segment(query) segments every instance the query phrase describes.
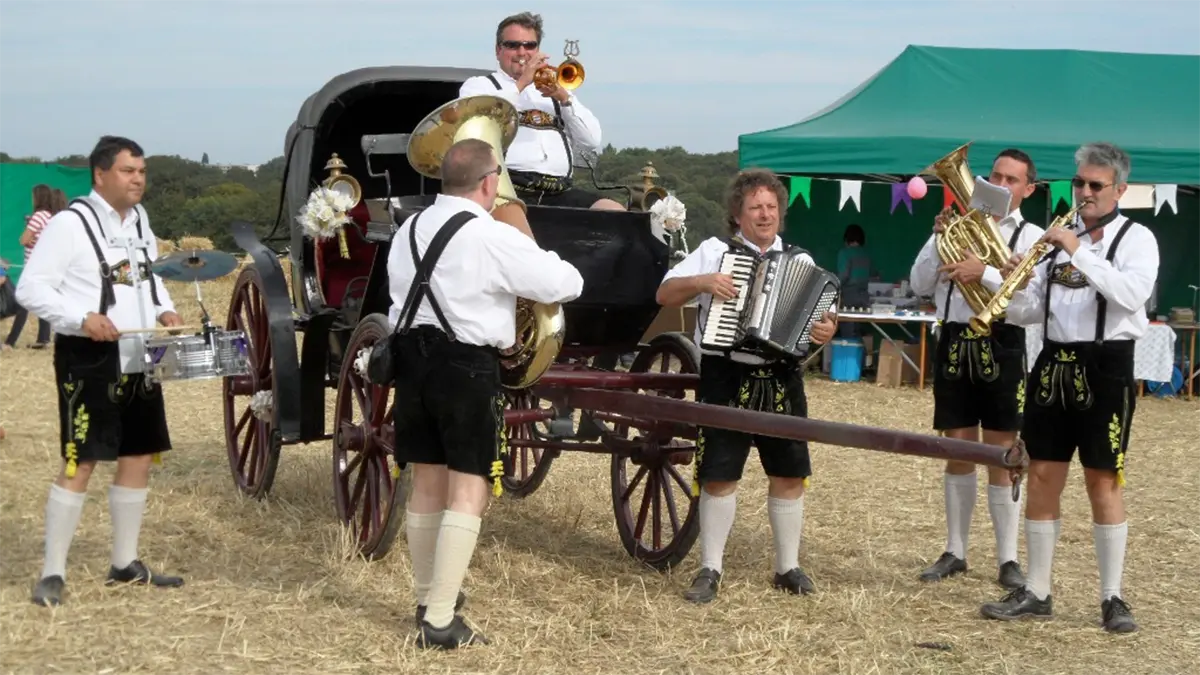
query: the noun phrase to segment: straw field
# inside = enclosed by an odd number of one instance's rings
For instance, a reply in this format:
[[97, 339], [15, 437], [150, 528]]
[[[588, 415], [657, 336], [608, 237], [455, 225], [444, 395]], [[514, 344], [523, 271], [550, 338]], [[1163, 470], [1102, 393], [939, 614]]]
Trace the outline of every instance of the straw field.
[[[932, 587], [916, 580], [917, 573], [943, 551], [941, 466], [934, 461], [838, 447], [814, 446], [815, 477], [807, 499], [802, 564], [817, 583], [818, 594], [803, 598], [771, 592], [772, 553], [761, 471], [752, 455], [726, 557], [726, 580], [720, 598], [708, 607], [691, 607], [680, 598], [699, 560], [696, 548], [682, 568], [665, 575], [640, 567], [621, 550], [610, 503], [607, 457], [568, 454], [556, 461], [543, 488], [524, 500], [500, 499], [490, 507], [467, 583], [467, 617], [493, 640], [491, 645], [452, 653], [426, 653], [412, 646], [413, 601], [402, 535], [388, 558], [372, 563], [350, 557], [334, 515], [329, 444], [284, 447], [272, 494], [264, 503], [242, 499], [234, 490], [225, 455], [218, 383], [171, 383], [165, 388], [174, 446], [154, 476], [139, 550], [150, 566], [187, 578], [182, 590], [104, 588], [110, 545], [106, 492], [112, 468], [98, 469], [70, 557], [66, 604], [54, 610], [33, 606], [28, 597], [41, 565], [43, 511], [47, 489], [58, 468], [56, 407], [49, 352], [20, 348], [0, 355], [0, 419], [8, 433], [0, 445], [0, 532], [4, 542], [0, 589], [0, 667], [4, 672], [303, 673], [489, 672], [580, 673], [1176, 673], [1194, 670], [1200, 650], [1200, 554], [1197, 523], [1200, 403], [1175, 400], [1139, 399], [1127, 469], [1130, 533], [1124, 589], [1143, 630], [1131, 636], [1108, 636], [1099, 627], [1098, 581], [1087, 500], [1076, 468], [1064, 499], [1064, 523], [1055, 561], [1056, 618], [1050, 622], [1005, 624], [980, 619], [977, 606], [1003, 595], [995, 583], [994, 550], [982, 479], [969, 549], [971, 573]], [[933, 408], [930, 392], [832, 383], [814, 376], [809, 385], [812, 417], [926, 432]], [[204, 285], [209, 311], [223, 318], [234, 275]], [[193, 288], [169, 284], [186, 322], [197, 319]], [[22, 344], [32, 341], [36, 329], [27, 326]]]

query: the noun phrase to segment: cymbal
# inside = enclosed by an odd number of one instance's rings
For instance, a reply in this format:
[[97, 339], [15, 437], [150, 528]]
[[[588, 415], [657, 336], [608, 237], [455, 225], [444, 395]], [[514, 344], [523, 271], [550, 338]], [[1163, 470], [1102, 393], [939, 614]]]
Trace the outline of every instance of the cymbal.
[[238, 262], [236, 257], [228, 253], [211, 250], [181, 250], [159, 258], [151, 264], [151, 271], [165, 280], [185, 282], [213, 280], [225, 276], [237, 268]]

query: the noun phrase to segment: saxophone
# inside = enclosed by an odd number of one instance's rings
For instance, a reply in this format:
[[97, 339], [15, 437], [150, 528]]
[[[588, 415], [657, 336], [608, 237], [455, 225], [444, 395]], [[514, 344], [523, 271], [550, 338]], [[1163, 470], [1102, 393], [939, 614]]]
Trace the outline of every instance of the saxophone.
[[[969, 320], [969, 326], [972, 331], [984, 336], [991, 335], [991, 325], [997, 316], [1002, 316], [1006, 311], [1013, 295], [1031, 276], [1035, 268], [1053, 246], [1045, 240], [1045, 233], [1042, 238], [1034, 244], [981, 310]], [[1057, 228], [1067, 228], [1084, 205], [1088, 204], [1090, 200], [1083, 200], [1067, 212], [1053, 221], [1047, 229], [1047, 233]]]

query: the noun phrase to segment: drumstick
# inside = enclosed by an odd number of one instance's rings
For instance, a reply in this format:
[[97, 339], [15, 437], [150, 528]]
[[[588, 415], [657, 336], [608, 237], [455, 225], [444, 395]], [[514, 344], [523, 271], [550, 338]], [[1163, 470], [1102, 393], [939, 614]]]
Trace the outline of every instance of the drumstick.
[[167, 331], [190, 331], [195, 330], [191, 327], [187, 326], [159, 326], [159, 327], [136, 329], [130, 329], [118, 331], [119, 335], [125, 335], [143, 333], [153, 333]]

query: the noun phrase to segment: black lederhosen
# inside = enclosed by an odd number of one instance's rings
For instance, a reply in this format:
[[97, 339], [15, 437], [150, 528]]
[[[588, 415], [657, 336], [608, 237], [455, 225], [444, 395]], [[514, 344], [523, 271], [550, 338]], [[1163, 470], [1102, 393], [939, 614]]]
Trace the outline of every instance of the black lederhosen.
[[[935, 403], [933, 428], [939, 431], [980, 427], [986, 430], [1002, 432], [1017, 432], [1021, 426], [1026, 368], [1025, 330], [1021, 327], [1001, 320], [992, 323], [990, 336], [983, 336], [970, 329], [967, 324], [947, 321], [955, 284], [951, 282], [946, 295], [945, 309], [936, 348], [933, 390]], [[1008, 243], [1010, 251], [1014, 248], [1026, 223], [1022, 221], [1015, 229]]]
[[[449, 219], [431, 241], [424, 258], [417, 255], [415, 232], [420, 215], [415, 217], [410, 227], [409, 246], [417, 270], [407, 299], [399, 313], [392, 348], [395, 371], [394, 389], [395, 461], [402, 466], [411, 463], [444, 465], [451, 470], [492, 479], [495, 493], [499, 494], [503, 465], [502, 454], [507, 452], [503, 415], [505, 404], [500, 377], [500, 358], [498, 349], [458, 342], [434, 295], [429, 282], [436, 263], [448, 241], [474, 215], [464, 210]], [[416, 313], [423, 299], [428, 300], [442, 327], [414, 323]]]
[[[700, 381], [696, 396], [698, 402], [723, 406], [807, 417], [807, 401], [801, 368], [797, 362], [782, 361], [766, 365], [749, 365], [721, 356], [704, 354], [701, 362]], [[711, 481], [736, 481], [741, 478], [752, 440], [757, 449], [765, 474], [772, 477], [807, 478], [812, 474], [808, 443], [701, 426], [698, 430], [694, 492], [698, 494], [699, 485]]]
[[121, 374], [118, 342], [97, 342], [90, 338], [56, 334], [53, 360], [58, 395], [61, 453], [67, 464], [66, 475], [71, 478], [79, 462], [114, 461], [120, 457], [162, 453], [171, 449], [163, 393], [160, 385], [151, 382], [142, 374]]
[[[1030, 459], [1039, 461], [1070, 462], [1078, 448], [1080, 461], [1085, 468], [1117, 471], [1118, 484], [1124, 484], [1124, 467], [1132, 420], [1136, 406], [1134, 367], [1135, 340], [1103, 340], [1107, 300], [1099, 295], [1095, 339], [1089, 342], [1060, 343], [1046, 340], [1029, 374], [1026, 386], [1027, 397], [1022, 434]], [[1107, 259], [1111, 263], [1117, 247], [1132, 221], [1127, 220], [1109, 248]], [[1050, 291], [1055, 282], [1047, 275], [1046, 308], [1048, 322]]]

